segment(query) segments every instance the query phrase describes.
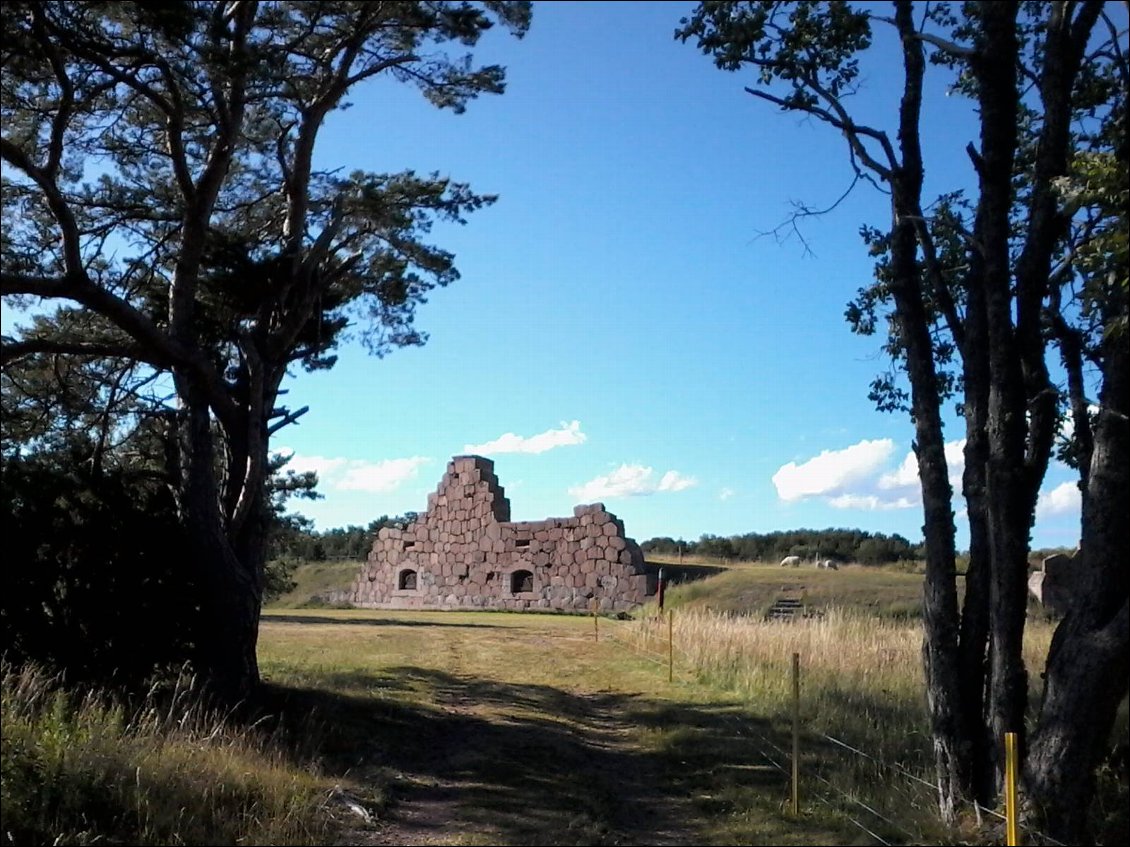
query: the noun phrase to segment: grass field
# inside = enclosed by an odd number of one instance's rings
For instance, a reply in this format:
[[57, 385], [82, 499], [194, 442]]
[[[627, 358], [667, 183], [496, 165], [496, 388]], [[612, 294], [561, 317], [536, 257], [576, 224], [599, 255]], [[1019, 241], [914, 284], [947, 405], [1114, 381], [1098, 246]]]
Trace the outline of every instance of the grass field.
[[[959, 831], [942, 831], [935, 819], [920, 663], [921, 625], [914, 611], [922, 576], [893, 570], [848, 568], [835, 572], [748, 565], [672, 587], [667, 594], [671, 619], [658, 619], [651, 604], [634, 621], [555, 614], [385, 611], [297, 608], [348, 584], [359, 565], [350, 561], [299, 568], [296, 591], [263, 614], [259, 650], [263, 678], [262, 721], [240, 730], [173, 692], [129, 712], [105, 697], [68, 694], [57, 682], [35, 673], [6, 672], [3, 681], [3, 843], [460, 844], [1000, 844], [1000, 827], [977, 825], [971, 812]], [[1101, 843], [1127, 843], [1126, 784], [1102, 775]], [[789, 777], [792, 717], [791, 656], [800, 655], [800, 815], [791, 815]], [[1038, 680], [1052, 625], [1037, 618], [1028, 627], [1028, 670]], [[765, 620], [764, 610], [780, 595], [801, 597], [810, 616], [786, 622]], [[1116, 734], [1125, 745], [1125, 707]]]
[[601, 620], [599, 642], [592, 619], [577, 616], [492, 613], [413, 613], [305, 610], [267, 614], [262, 627], [261, 652], [264, 675], [304, 709], [313, 704], [336, 739], [327, 749], [353, 780], [381, 785], [405, 811], [392, 819], [384, 843], [430, 843], [499, 844], [870, 844], [840, 810], [807, 802], [799, 819], [788, 814], [788, 776], [763, 752], [788, 745], [787, 732], [750, 708], [748, 699], [681, 675], [670, 685], [662, 668], [623, 642], [628, 629], [646, 624]]

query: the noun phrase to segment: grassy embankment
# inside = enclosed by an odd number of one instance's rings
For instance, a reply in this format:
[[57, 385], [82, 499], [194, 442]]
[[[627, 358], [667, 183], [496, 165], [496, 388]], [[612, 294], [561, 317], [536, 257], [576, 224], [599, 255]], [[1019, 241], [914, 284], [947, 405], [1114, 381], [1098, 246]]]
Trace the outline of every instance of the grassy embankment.
[[328, 599], [336, 594], [349, 589], [353, 580], [359, 572], [364, 563], [354, 560], [335, 560], [331, 561], [304, 563], [295, 568], [291, 575], [295, 587], [268, 604], [274, 608], [323, 608], [335, 606]]

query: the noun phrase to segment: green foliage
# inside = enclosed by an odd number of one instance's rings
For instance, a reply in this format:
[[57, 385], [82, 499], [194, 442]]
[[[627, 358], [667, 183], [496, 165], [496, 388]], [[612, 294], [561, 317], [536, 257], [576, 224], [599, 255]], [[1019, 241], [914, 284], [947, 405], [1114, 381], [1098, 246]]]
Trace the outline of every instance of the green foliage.
[[276, 525], [269, 548], [269, 557], [287, 559], [305, 563], [347, 559], [360, 562], [365, 560], [380, 529], [387, 526], [401, 528], [416, 519], [416, 513], [408, 512], [403, 515], [392, 517], [384, 515], [370, 522], [367, 527], [352, 525], [320, 531], [314, 530], [312, 521], [300, 515], [288, 515]]
[[0, 605], [0, 632], [9, 661], [33, 660], [66, 669], [70, 681], [115, 681], [119, 684], [138, 683], [160, 668], [179, 665], [189, 657], [196, 629], [198, 607], [192, 577], [194, 571], [183, 529], [168, 491], [145, 481], [132, 468], [108, 469], [96, 475], [84, 473], [78, 444], [74, 450], [41, 452], [28, 457], [6, 457], [0, 482], [0, 518], [6, 545]]
[[280, 474], [269, 439], [304, 413], [279, 403], [288, 373], [331, 368], [349, 326], [377, 357], [427, 339], [413, 322], [430, 291], [458, 279], [453, 254], [429, 242], [435, 222], [458, 223], [496, 198], [434, 172], [374, 173], [316, 166], [319, 136], [330, 113], [347, 108], [354, 88], [378, 76], [414, 86], [435, 106], [461, 113], [479, 95], [503, 92], [505, 71], [497, 65], [477, 66], [468, 50], [496, 24], [521, 37], [529, 26], [529, 2], [321, 2], [245, 3], [213, 0], [146, 7], [127, 2], [8, 3], [3, 8], [0, 156], [3, 160], [0, 292], [8, 303], [47, 305], [30, 324], [2, 340], [5, 387], [17, 390], [13, 420], [4, 424], [4, 454], [21, 455], [93, 434], [92, 465], [141, 470], [168, 488], [194, 560], [180, 580], [186, 595], [192, 569], [209, 588], [197, 597], [209, 625], [198, 629], [199, 667], [236, 701], [254, 688], [255, 612], [262, 594], [287, 587], [284, 571], [264, 572], [267, 523], [282, 520], [281, 498], [311, 494], [313, 476]]
[[640, 544], [643, 552], [669, 556], [686, 555], [728, 560], [776, 562], [787, 556], [796, 555], [806, 559], [831, 559], [839, 563], [855, 562], [870, 565], [916, 560], [922, 557], [920, 547], [897, 534], [888, 535], [860, 530], [840, 529], [811, 530], [800, 529], [767, 533], [750, 533], [725, 537], [704, 534], [697, 542], [676, 541], [666, 537], [648, 539]]

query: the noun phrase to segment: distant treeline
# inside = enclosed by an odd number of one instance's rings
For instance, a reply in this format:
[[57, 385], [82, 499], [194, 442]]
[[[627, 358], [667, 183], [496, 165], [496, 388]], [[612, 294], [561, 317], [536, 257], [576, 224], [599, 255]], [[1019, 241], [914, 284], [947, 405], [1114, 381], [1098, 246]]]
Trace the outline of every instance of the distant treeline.
[[[879, 564], [920, 559], [924, 557], [923, 545], [912, 543], [898, 534], [887, 535], [855, 529], [794, 530], [728, 536], [704, 535], [697, 541], [659, 537], [642, 542], [641, 547], [646, 554], [677, 557], [683, 555], [727, 560], [774, 561], [793, 555], [808, 559], [819, 557], [845, 563]], [[345, 560], [365, 560], [378, 531], [385, 526], [404, 527], [418, 516], [414, 512], [398, 516], [382, 516], [365, 526], [353, 525], [320, 531], [314, 531], [312, 521], [300, 515], [287, 515], [276, 527], [272, 539], [270, 559], [306, 562]]]
[[294, 514], [285, 516], [273, 531], [268, 557], [277, 560], [294, 560], [306, 562], [331, 561], [352, 559], [364, 562], [379, 530], [387, 525], [402, 528], [418, 516], [414, 513], [391, 517], [385, 515], [369, 523], [367, 527], [353, 525], [321, 531], [314, 531], [312, 521], [303, 516]]
[[704, 535], [697, 541], [659, 537], [646, 540], [640, 545], [645, 554], [664, 556], [700, 556], [714, 559], [752, 561], [778, 561], [787, 556], [799, 556], [806, 560], [817, 558], [873, 565], [920, 559], [924, 557], [923, 544], [914, 544], [898, 534], [887, 535], [854, 529], [793, 530], [728, 536]]

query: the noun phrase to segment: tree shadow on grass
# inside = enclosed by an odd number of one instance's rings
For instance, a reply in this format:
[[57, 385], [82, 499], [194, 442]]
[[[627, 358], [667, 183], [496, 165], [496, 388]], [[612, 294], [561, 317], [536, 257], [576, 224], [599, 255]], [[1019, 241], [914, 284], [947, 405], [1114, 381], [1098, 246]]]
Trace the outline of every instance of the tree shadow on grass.
[[446, 628], [495, 629], [501, 628], [496, 624], [464, 622], [460, 623], [425, 620], [338, 617], [290, 614], [264, 611], [261, 616], [261, 622], [268, 623], [339, 625], [360, 626]]
[[[766, 722], [739, 715], [733, 706], [658, 701], [621, 692], [582, 695], [546, 685], [520, 685], [466, 678], [431, 669], [405, 665], [376, 674], [353, 673], [352, 684], [376, 693], [368, 695], [268, 686], [263, 704], [298, 728], [307, 720], [324, 727], [318, 748], [328, 769], [340, 774], [376, 768], [404, 777], [394, 792], [406, 804], [434, 803], [443, 808], [444, 819], [416, 825], [438, 827], [445, 835], [467, 832], [499, 844], [658, 844], [771, 843], [718, 835], [714, 819], [748, 813], [751, 796], [770, 829], [794, 828], [781, 804], [788, 794], [787, 775], [765, 760], [763, 738], [773, 732]], [[834, 821], [821, 821], [822, 843], [850, 843], [851, 831]], [[785, 843], [817, 843], [800, 839]]]

